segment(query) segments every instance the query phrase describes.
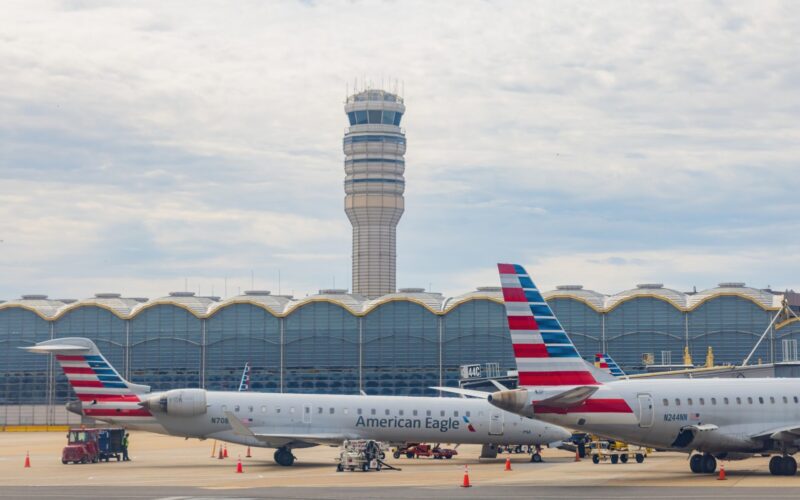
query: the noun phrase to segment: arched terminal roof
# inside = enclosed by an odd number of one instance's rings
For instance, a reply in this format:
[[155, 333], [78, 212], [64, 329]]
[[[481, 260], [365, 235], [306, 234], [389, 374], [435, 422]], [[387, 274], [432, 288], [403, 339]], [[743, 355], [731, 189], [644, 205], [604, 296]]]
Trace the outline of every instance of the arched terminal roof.
[[[323, 289], [317, 294], [298, 299], [283, 295], [273, 295], [268, 291], [253, 290], [221, 301], [216, 297], [195, 296], [193, 292], [172, 292], [167, 296], [152, 300], [122, 297], [118, 294], [105, 293], [68, 304], [59, 300], [50, 300], [44, 295], [25, 295], [21, 298], [0, 303], [0, 310], [17, 307], [32, 311], [44, 319], [52, 320], [80, 307], [95, 306], [109, 310], [122, 319], [132, 318], [145, 309], [159, 305], [173, 305], [187, 310], [199, 318], [205, 318], [230, 305], [242, 303], [248, 303], [263, 308], [275, 316], [286, 316], [296, 309], [315, 302], [327, 302], [341, 307], [359, 317], [384, 304], [397, 301], [406, 301], [418, 304], [435, 314], [442, 315], [466, 302], [476, 300], [488, 300], [503, 304], [502, 290], [495, 286], [486, 286], [458, 296], [446, 298], [438, 293], [427, 292], [420, 288], [408, 288], [370, 300], [342, 289]], [[660, 284], [645, 284], [610, 296], [586, 289], [579, 285], [563, 285], [542, 295], [547, 299], [572, 299], [586, 304], [599, 313], [607, 313], [625, 302], [648, 297], [663, 300], [683, 312], [690, 311], [717, 297], [734, 296], [749, 300], [765, 310], [779, 310], [783, 295], [764, 290], [747, 287], [742, 283], [721, 283], [720, 286], [697, 293], [684, 293], [664, 287]]]
[[15, 300], [9, 300], [0, 304], [0, 309], [4, 309], [17, 307], [31, 311], [45, 319], [52, 319], [58, 314], [59, 310], [65, 306], [65, 303], [61, 301], [48, 299], [48, 295], [34, 294], [26, 294]]
[[592, 290], [585, 290], [582, 285], [560, 285], [553, 291], [544, 292], [543, 296], [547, 300], [559, 298], [568, 298], [577, 300], [585, 303], [597, 311], [604, 309], [607, 296]]
[[622, 303], [638, 297], [647, 297], [660, 299], [670, 303], [678, 309], [685, 309], [687, 302], [687, 295], [679, 291], [664, 287], [662, 283], [649, 283], [647, 284], [638, 284], [636, 288], [623, 291], [611, 296], [607, 297], [604, 308], [607, 310], [613, 309]]

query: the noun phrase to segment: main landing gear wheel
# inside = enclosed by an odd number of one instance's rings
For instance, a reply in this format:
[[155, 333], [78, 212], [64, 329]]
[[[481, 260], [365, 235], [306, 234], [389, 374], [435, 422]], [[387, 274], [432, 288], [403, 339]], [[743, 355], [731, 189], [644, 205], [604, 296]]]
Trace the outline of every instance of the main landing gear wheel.
[[769, 463], [769, 469], [771, 474], [776, 475], [794, 476], [797, 471], [797, 462], [793, 457], [789, 456], [781, 457], [783, 456], [773, 456]]
[[628, 456], [625, 454], [621, 455], [620, 456], [620, 462], [624, 464], [628, 462]]
[[702, 460], [703, 456], [699, 454], [695, 454], [690, 457], [690, 468], [693, 473], [702, 473]]
[[645, 459], [645, 458], [644, 454], [636, 454], [635, 457], [636, 462], [639, 463], [643, 463]]
[[708, 454], [704, 454], [702, 457], [702, 472], [708, 474], [712, 474], [715, 472], [717, 464], [715, 459], [712, 455]]
[[276, 463], [282, 466], [289, 466], [293, 465], [295, 458], [291, 452], [288, 448], [278, 448], [274, 454], [274, 459]]
[[600, 463], [600, 459], [599, 455], [595, 455], [597, 454], [593, 455], [592, 456], [592, 461], [594, 464], [598, 464]]
[[617, 455], [611, 455], [610, 460], [612, 464], [617, 464], [619, 459], [619, 456]]
[[540, 463], [542, 462], [542, 458], [541, 454], [537, 453], [535, 453], [531, 455], [531, 462], [536, 463]]

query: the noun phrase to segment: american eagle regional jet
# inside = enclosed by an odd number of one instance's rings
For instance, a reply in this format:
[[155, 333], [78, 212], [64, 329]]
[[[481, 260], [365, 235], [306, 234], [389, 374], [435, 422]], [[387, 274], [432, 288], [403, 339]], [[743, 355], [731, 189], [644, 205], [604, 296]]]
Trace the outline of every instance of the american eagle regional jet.
[[150, 392], [149, 386], [134, 384], [125, 380], [103, 356], [91, 340], [84, 338], [58, 338], [23, 348], [34, 353], [54, 354], [81, 403], [79, 412], [88, 417], [133, 429], [177, 436], [204, 439], [209, 438], [256, 447], [276, 448], [274, 459], [280, 465], [291, 466], [295, 459], [291, 449], [323, 445], [338, 445], [349, 439], [370, 439], [395, 443], [414, 442], [440, 442], [483, 445], [489, 453], [489, 445], [512, 444], [533, 445], [537, 448], [530, 461], [541, 462], [540, 446], [568, 439], [572, 435], [563, 428], [507, 412], [477, 399], [387, 396], [254, 393], [234, 391], [209, 391], [197, 388], [176, 389], [163, 392]]
[[745, 459], [756, 454], [773, 454], [768, 467], [772, 475], [796, 475], [797, 463], [793, 456], [800, 446], [800, 382], [794, 378], [616, 380], [600, 381], [580, 355], [525, 269], [520, 265], [498, 264], [499, 272], [513, 347], [519, 374], [518, 389], [497, 391], [488, 396], [489, 402], [499, 408], [554, 424], [627, 442], [658, 448], [692, 453], [689, 464], [693, 473], [714, 473], [718, 459], [727, 460]]

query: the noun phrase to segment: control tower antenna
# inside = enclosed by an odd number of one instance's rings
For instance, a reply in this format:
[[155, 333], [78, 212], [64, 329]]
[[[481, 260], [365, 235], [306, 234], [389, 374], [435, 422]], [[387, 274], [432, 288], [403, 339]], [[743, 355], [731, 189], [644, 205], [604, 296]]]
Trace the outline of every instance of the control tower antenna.
[[349, 96], [344, 107], [350, 124], [343, 140], [345, 159], [345, 211], [352, 225], [353, 236], [352, 265], [352, 292], [371, 298], [396, 292], [396, 227], [404, 211], [404, 156], [406, 149], [406, 139], [400, 123], [405, 111], [403, 99], [396, 94], [378, 89], [372, 89], [367, 84], [364, 89]]

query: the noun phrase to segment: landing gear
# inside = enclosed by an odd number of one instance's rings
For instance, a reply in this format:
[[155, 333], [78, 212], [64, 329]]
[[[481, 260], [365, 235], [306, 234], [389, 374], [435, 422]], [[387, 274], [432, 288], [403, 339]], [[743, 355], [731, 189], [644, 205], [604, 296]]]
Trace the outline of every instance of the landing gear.
[[537, 445], [533, 451], [529, 445], [528, 449], [529, 454], [530, 453], [532, 452], [531, 457], [531, 462], [536, 463], [541, 463], [543, 460], [541, 454], [541, 447]]
[[276, 450], [274, 454], [274, 459], [276, 463], [282, 466], [289, 466], [293, 465], [295, 458], [290, 449], [283, 447]]
[[690, 468], [693, 473], [702, 473], [702, 460], [703, 456], [699, 454], [695, 454], [690, 457]]
[[788, 456], [773, 456], [769, 463], [769, 470], [772, 475], [779, 475], [792, 476], [796, 474], [797, 470], [797, 462], [793, 457], [786, 455]]
[[693, 473], [702, 473], [711, 474], [715, 472], [717, 464], [715, 458], [709, 454], [696, 454], [691, 456], [690, 461], [690, 468]]

